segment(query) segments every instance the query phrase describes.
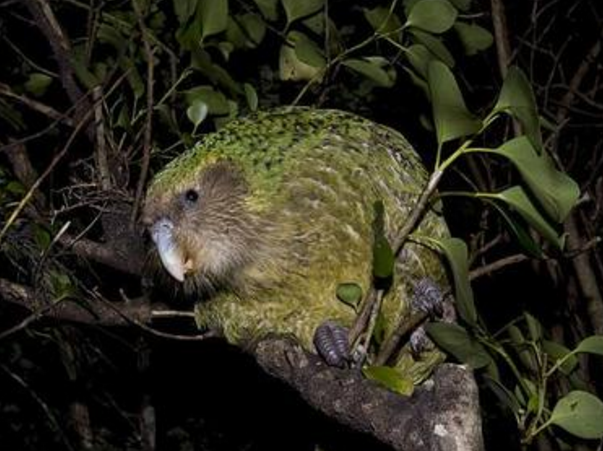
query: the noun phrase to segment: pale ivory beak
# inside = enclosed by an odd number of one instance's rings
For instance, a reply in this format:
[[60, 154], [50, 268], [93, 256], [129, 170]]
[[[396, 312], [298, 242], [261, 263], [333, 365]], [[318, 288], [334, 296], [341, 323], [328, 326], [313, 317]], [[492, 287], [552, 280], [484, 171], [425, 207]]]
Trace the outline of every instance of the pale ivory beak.
[[170, 275], [180, 282], [183, 282], [186, 270], [186, 266], [184, 257], [175, 240], [173, 234], [174, 224], [170, 220], [163, 218], [154, 223], [150, 229], [151, 236], [156, 246], [162, 264]]

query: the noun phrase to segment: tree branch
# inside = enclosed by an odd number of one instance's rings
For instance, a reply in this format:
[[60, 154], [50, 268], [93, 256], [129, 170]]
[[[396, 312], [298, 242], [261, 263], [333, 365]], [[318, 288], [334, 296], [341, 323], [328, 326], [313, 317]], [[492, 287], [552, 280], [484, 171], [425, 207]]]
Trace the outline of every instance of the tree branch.
[[430, 451], [434, 450], [449, 451], [477, 451], [483, 449], [478, 389], [470, 370], [458, 365], [445, 364], [436, 369], [433, 379], [416, 388], [412, 396], [404, 397], [389, 391], [362, 376], [360, 372], [329, 367], [318, 357], [308, 353], [290, 339], [272, 337], [259, 342], [253, 351], [259, 364], [268, 373], [294, 387], [308, 404], [336, 420], [354, 429], [371, 435], [396, 450]]
[[[477, 386], [469, 369], [456, 365], [446, 364], [437, 369], [432, 380], [417, 388], [412, 396], [404, 397], [389, 391], [364, 378], [360, 372], [329, 367], [318, 357], [305, 351], [292, 339], [280, 337], [267, 337], [257, 344], [253, 351], [261, 367], [270, 374], [294, 387], [309, 404], [334, 419], [361, 432], [367, 433], [398, 450], [479, 451], [483, 449]], [[179, 336], [163, 333], [149, 327], [157, 311], [165, 311], [164, 305], [129, 301], [119, 305], [94, 297], [87, 302], [66, 300], [52, 304], [40, 299], [31, 288], [0, 278], [0, 298], [33, 312], [32, 316], [0, 336], [2, 338], [25, 327], [42, 316], [64, 321], [70, 321], [101, 326], [125, 326], [134, 324], [155, 335], [169, 339], [202, 340], [215, 334], [209, 333], [198, 336]]]

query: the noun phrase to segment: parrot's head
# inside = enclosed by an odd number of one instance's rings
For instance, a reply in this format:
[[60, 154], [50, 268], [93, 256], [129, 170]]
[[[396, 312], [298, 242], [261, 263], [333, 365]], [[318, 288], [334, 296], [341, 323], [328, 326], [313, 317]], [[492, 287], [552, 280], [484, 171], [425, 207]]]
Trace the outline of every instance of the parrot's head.
[[246, 200], [249, 194], [249, 188], [243, 173], [228, 161], [216, 161], [198, 168], [193, 167], [183, 171], [173, 167], [165, 170], [167, 176], [159, 175], [149, 188], [145, 202], [142, 220], [152, 239], [158, 259], [171, 278], [183, 284], [185, 291], [212, 291], [236, 283], [238, 273], [255, 258], [260, 242], [256, 217], [248, 210]]

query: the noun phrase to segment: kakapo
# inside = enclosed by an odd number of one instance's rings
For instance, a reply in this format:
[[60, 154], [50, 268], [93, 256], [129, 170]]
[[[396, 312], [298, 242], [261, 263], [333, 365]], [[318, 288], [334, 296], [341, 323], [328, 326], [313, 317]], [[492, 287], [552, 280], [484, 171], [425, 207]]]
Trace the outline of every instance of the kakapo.
[[[336, 297], [337, 287], [343, 283], [356, 283], [366, 293], [372, 281], [373, 222], [377, 200], [383, 203], [385, 236], [391, 240], [409, 215], [427, 181], [427, 173], [414, 150], [400, 133], [352, 114], [339, 111], [302, 108], [291, 108], [255, 114], [229, 123], [217, 132], [206, 135], [198, 144], [171, 162], [154, 177], [148, 189], [142, 219], [153, 239], [158, 259], [173, 281], [194, 297], [197, 323], [202, 328], [221, 330], [228, 341], [239, 345], [269, 333], [293, 334], [307, 350], [312, 350], [315, 331], [325, 320], [349, 328], [356, 316], [355, 309]], [[393, 282], [384, 300], [382, 310], [382, 333], [387, 336], [399, 321], [407, 317], [417, 285], [426, 278], [442, 285], [446, 284], [442, 262], [434, 252], [422, 246], [408, 242], [398, 258]], [[442, 218], [430, 210], [414, 233], [435, 238], [447, 237], [447, 228]]]

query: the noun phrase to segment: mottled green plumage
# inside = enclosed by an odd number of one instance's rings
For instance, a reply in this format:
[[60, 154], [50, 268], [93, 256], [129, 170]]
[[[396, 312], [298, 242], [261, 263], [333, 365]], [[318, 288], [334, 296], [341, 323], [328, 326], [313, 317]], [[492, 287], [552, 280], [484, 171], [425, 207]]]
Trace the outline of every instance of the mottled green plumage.
[[[241, 174], [245, 188], [241, 203], [240, 225], [232, 224], [234, 229], [251, 224], [244, 233], [257, 243], [244, 253], [251, 258], [227, 273], [234, 282], [198, 290], [197, 319], [200, 327], [221, 328], [229, 341], [237, 343], [271, 332], [294, 334], [307, 349], [312, 349], [312, 337], [317, 326], [328, 318], [348, 327], [356, 317], [353, 309], [335, 298], [336, 288], [342, 282], [356, 282], [366, 291], [371, 281], [374, 202], [381, 199], [385, 207], [385, 231], [390, 239], [407, 218], [427, 180], [427, 174], [414, 151], [402, 135], [388, 128], [350, 114], [336, 111], [295, 108], [259, 114], [230, 123], [218, 132], [208, 135], [195, 147], [172, 162], [155, 177], [149, 189], [146, 208], [149, 216], [155, 219], [161, 216], [163, 209], [180, 208], [186, 215], [186, 207], [171, 207], [192, 186], [214, 186], [209, 182], [198, 182], [204, 171], [222, 164]], [[408, 303], [416, 282], [427, 275], [445, 285], [441, 262], [431, 250], [409, 243], [402, 252], [393, 286], [386, 297], [383, 309], [387, 334], [408, 309]], [[436, 237], [446, 236], [447, 231], [442, 219], [429, 212], [416, 233]], [[220, 211], [221, 195], [209, 195], [207, 210]], [[195, 228], [190, 228], [179, 240], [185, 248]], [[204, 192], [201, 187], [198, 211], [194, 214], [203, 215]], [[199, 286], [190, 281], [189, 290], [196, 290]], [[211, 238], [220, 241], [216, 231]]]

